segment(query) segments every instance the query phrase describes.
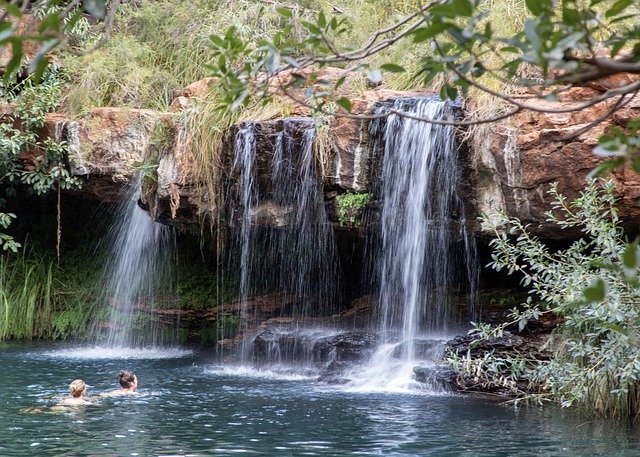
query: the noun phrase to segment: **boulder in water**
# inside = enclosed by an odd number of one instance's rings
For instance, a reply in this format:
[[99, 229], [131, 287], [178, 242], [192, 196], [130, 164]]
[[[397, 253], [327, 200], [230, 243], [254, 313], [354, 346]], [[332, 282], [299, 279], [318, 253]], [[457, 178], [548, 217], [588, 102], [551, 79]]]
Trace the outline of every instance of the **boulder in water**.
[[439, 389], [450, 390], [458, 390], [457, 379], [458, 375], [456, 371], [445, 365], [432, 365], [434, 366], [414, 367], [413, 371], [415, 376], [416, 381], [427, 384]]

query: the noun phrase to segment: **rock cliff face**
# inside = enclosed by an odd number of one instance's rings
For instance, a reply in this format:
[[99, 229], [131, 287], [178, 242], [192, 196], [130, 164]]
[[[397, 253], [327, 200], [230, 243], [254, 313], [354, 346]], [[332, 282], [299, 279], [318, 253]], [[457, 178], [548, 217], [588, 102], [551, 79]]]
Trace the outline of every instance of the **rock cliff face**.
[[[554, 106], [556, 112], [526, 111], [503, 123], [491, 125], [476, 131], [472, 141], [459, 151], [465, 174], [460, 179], [468, 211], [467, 219], [478, 234], [481, 230], [475, 216], [500, 209], [529, 223], [536, 234], [550, 238], [571, 238], [580, 234], [560, 230], [546, 221], [545, 212], [549, 209], [550, 197], [546, 194], [551, 182], [558, 182], [560, 191], [569, 197], [575, 197], [582, 188], [586, 175], [602, 160], [592, 153], [598, 137], [611, 126], [625, 126], [629, 120], [640, 117], [640, 97], [636, 97], [612, 115], [606, 116], [614, 101], [609, 101], [574, 112], [558, 112], [562, 108], [592, 98], [619, 81], [604, 81], [591, 87], [570, 89], [563, 94], [560, 105]], [[87, 177], [82, 193], [93, 198], [110, 201], [116, 198], [120, 182], [129, 178], [143, 162], [157, 164], [157, 184], [147, 188], [142, 200], [155, 218], [176, 225], [195, 223], [211, 210], [212, 200], [204, 193], [198, 193], [194, 170], [194, 153], [188, 131], [176, 120], [191, 98], [200, 96], [210, 88], [211, 79], [190, 85], [172, 104], [171, 112], [117, 108], [97, 108], [83, 121], [72, 121], [54, 113], [47, 117], [47, 130], [50, 135], [68, 142], [70, 166], [74, 174]], [[346, 192], [369, 192], [371, 188], [371, 155], [366, 121], [345, 117], [335, 117], [330, 119], [323, 158], [325, 199], [335, 222], [335, 211], [331, 210], [334, 195]], [[640, 194], [640, 177], [630, 170], [622, 170], [613, 174], [620, 193], [620, 210], [628, 230], [640, 232], [640, 205], [636, 202]], [[257, 141], [259, 175], [265, 179], [275, 136], [282, 129], [283, 121], [276, 119], [260, 123]], [[417, 95], [385, 90], [371, 90], [353, 102], [353, 113], [369, 113], [376, 103], [396, 97]], [[234, 127], [227, 136], [223, 157], [218, 165], [221, 186], [232, 178]], [[256, 209], [266, 223], [283, 224], [276, 208], [271, 208], [268, 203]], [[164, 129], [163, 147], [158, 148], [158, 128]], [[602, 117], [603, 121], [587, 130], [589, 122]]]
[[[486, 128], [472, 147], [471, 172], [476, 184], [474, 192], [477, 213], [490, 213], [498, 208], [526, 222], [534, 233], [547, 238], [568, 238], [581, 235], [579, 231], [569, 232], [547, 222], [545, 212], [549, 210], [551, 199], [547, 192], [552, 182], [557, 182], [560, 192], [571, 199], [577, 197], [583, 187], [588, 174], [603, 160], [592, 153], [600, 135], [614, 126], [625, 127], [630, 120], [640, 117], [640, 97], [636, 96], [624, 107], [611, 116], [606, 115], [615, 102], [609, 101], [577, 111], [549, 113], [530, 111], [519, 114], [508, 122]], [[640, 206], [637, 201], [640, 194], [640, 177], [630, 169], [614, 172], [611, 177], [617, 185], [620, 200], [619, 209], [627, 229], [636, 233], [640, 230]], [[607, 87], [595, 86], [595, 88], [574, 88], [563, 94], [560, 104], [555, 103], [553, 109], [558, 111], [599, 95]], [[602, 122], [586, 130], [592, 121], [601, 118]], [[541, 102], [538, 108], [543, 109], [552, 105]]]

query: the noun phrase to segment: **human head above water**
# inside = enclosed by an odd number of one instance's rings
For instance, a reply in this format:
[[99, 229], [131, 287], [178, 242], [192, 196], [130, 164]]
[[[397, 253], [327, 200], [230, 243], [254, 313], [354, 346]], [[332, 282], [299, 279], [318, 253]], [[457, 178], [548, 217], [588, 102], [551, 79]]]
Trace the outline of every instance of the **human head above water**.
[[118, 376], [120, 385], [125, 389], [137, 388], [137, 377], [134, 372], [122, 370], [120, 371]]
[[69, 389], [72, 396], [72, 397], [77, 398], [81, 397], [85, 392], [86, 390], [86, 386], [84, 381], [80, 379], [76, 379], [69, 385]]

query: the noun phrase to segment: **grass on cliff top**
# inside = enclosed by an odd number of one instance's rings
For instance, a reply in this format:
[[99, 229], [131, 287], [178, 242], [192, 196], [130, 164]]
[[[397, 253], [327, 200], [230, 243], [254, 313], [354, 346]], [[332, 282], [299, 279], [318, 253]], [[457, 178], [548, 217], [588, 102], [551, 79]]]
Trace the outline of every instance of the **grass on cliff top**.
[[[356, 48], [366, 41], [374, 31], [396, 22], [423, 4], [420, 0], [301, 0], [294, 2], [267, 2], [263, 0], [143, 0], [136, 2], [126, 2], [120, 7], [115, 28], [106, 44], [83, 56], [68, 52], [63, 59], [63, 67], [70, 80], [63, 102], [64, 109], [71, 115], [81, 115], [98, 106], [118, 106], [164, 110], [183, 87], [206, 76], [211, 57], [208, 37], [212, 34], [221, 35], [229, 26], [234, 26], [242, 39], [255, 43], [282, 30], [283, 19], [276, 9], [279, 5], [297, 5], [301, 15], [311, 18], [318, 10], [348, 18], [351, 25], [347, 33], [339, 37], [338, 47], [345, 50]], [[402, 73], [385, 73], [385, 86], [393, 89], [408, 90], [422, 88], [420, 79], [414, 77], [420, 67], [421, 55], [430, 51], [426, 44], [413, 45], [403, 42], [371, 57], [372, 66], [392, 62], [398, 63], [409, 71]], [[489, 13], [487, 20], [491, 21], [496, 35], [510, 36], [522, 28], [528, 12], [524, 0], [484, 0], [480, 6]], [[494, 89], [502, 89], [500, 81], [482, 81]], [[596, 7], [606, 9], [615, 0], [606, 0]], [[86, 47], [91, 48], [98, 37], [87, 38]], [[302, 37], [304, 31], [292, 30], [292, 38]], [[624, 22], [613, 26], [622, 28], [631, 18]]]
[[[184, 1], [159, 0], [125, 3], [119, 10], [116, 28], [107, 42], [88, 54], [80, 55], [68, 52], [63, 57], [63, 68], [70, 81], [62, 104], [65, 111], [72, 115], [82, 115], [99, 106], [117, 106], [165, 110], [172, 99], [187, 85], [207, 76], [206, 66], [211, 63], [208, 35], [223, 33], [229, 26], [234, 26], [241, 37], [255, 42], [272, 35], [283, 27], [282, 17], [276, 10], [276, 6], [257, 0], [206, 0]], [[330, 11], [334, 8], [349, 18], [353, 25], [339, 44], [346, 46], [363, 42], [376, 30], [402, 18], [420, 3], [416, 0], [309, 0], [297, 2], [310, 15], [319, 10]], [[411, 68], [419, 63], [418, 50], [395, 49], [375, 57], [382, 63], [396, 60]], [[408, 88], [409, 83], [405, 74], [387, 82], [394, 88]], [[98, 37], [88, 37], [86, 48], [92, 47]]]

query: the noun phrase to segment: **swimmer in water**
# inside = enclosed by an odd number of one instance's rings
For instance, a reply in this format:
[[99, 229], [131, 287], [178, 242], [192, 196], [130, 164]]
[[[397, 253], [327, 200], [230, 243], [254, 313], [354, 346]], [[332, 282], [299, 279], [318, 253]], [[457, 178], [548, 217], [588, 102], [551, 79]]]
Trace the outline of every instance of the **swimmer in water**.
[[138, 380], [135, 372], [122, 370], [118, 373], [119, 382], [121, 386], [121, 389], [103, 394], [103, 395], [108, 396], [131, 395], [139, 395], [140, 393], [136, 390], [138, 385]]
[[86, 385], [84, 381], [80, 379], [76, 379], [70, 384], [69, 389], [71, 396], [63, 398], [58, 404], [60, 406], [74, 406], [90, 404], [90, 402], [85, 399], [86, 391]]
[[47, 413], [51, 414], [62, 413], [74, 413], [81, 412], [85, 408], [76, 408], [81, 406], [94, 404], [85, 398], [86, 394], [86, 385], [84, 381], [80, 379], [75, 379], [69, 386], [70, 396], [62, 399], [56, 405], [50, 406], [38, 406], [21, 408], [18, 412], [25, 413]]

